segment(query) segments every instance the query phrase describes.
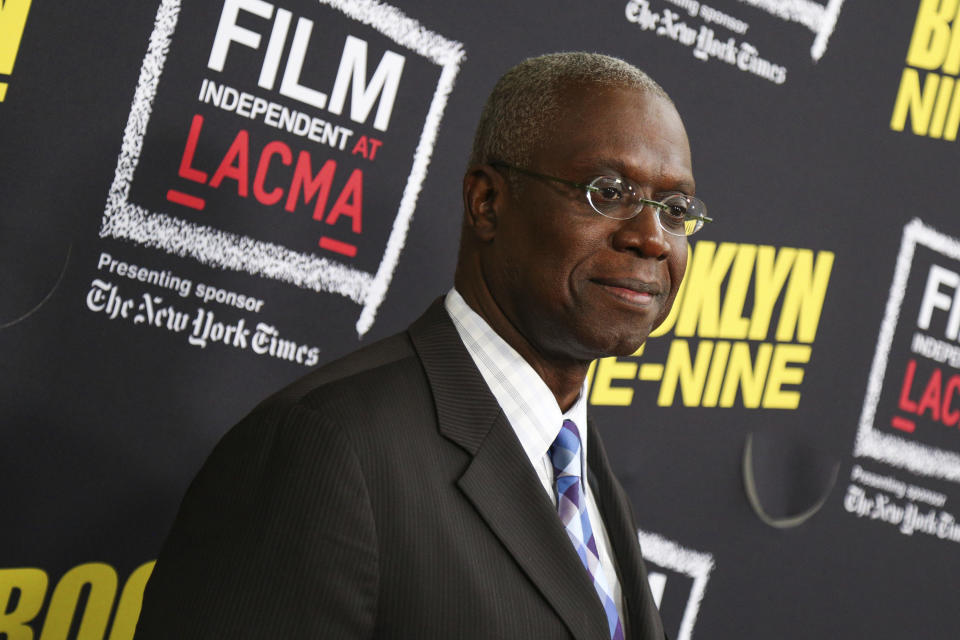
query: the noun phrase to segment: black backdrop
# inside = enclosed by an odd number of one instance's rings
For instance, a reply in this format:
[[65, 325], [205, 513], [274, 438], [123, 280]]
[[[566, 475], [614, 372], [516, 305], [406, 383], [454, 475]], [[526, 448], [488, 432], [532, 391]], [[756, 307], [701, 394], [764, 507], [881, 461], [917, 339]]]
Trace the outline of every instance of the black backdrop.
[[313, 367], [402, 328], [451, 283], [460, 219], [460, 179], [483, 100], [500, 73], [524, 57], [557, 50], [596, 50], [623, 58], [649, 71], [674, 98], [687, 124], [700, 194], [718, 221], [692, 240], [687, 283], [669, 325], [638, 356], [601, 362], [595, 369], [590, 401], [616, 468], [639, 513], [642, 540], [667, 628], [675, 638], [956, 637], [960, 462], [958, 326], [960, 315], [960, 250], [956, 176], [960, 31], [956, 0], [875, 3], [850, 0], [674, 0], [511, 2], [236, 0], [75, 3], [4, 0], [0, 14], [0, 348], [3, 440], [0, 446], [0, 638], [129, 638], [147, 574], [187, 484], [219, 437], [265, 395]]

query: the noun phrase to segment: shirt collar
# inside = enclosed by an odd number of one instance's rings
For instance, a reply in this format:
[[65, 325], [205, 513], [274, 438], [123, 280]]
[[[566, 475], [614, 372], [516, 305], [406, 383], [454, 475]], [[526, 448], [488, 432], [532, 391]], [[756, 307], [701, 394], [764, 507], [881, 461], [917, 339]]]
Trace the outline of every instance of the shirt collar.
[[545, 456], [558, 434], [564, 420], [571, 419], [580, 430], [582, 455], [585, 462], [587, 429], [586, 412], [587, 383], [585, 379], [578, 398], [567, 412], [562, 412], [551, 390], [526, 360], [493, 330], [483, 318], [470, 308], [455, 288], [446, 295], [445, 306], [463, 342], [506, 417], [514, 429], [527, 456], [534, 464]]

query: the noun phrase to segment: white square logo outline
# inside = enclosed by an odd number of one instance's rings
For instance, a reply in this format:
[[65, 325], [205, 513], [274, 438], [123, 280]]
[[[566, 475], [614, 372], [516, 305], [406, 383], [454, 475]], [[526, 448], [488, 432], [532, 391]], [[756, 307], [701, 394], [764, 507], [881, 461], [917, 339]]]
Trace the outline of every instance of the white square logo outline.
[[874, 430], [874, 423], [890, 352], [909, 278], [916, 246], [921, 245], [948, 258], [960, 261], [960, 241], [925, 225], [919, 218], [913, 218], [904, 228], [894, 274], [870, 372], [854, 449], [854, 457], [870, 457], [890, 465], [903, 468], [918, 474], [960, 482], [960, 454], [908, 440], [902, 437]]
[[660, 566], [692, 578], [693, 582], [680, 624], [677, 640], [690, 640], [704, 595], [710, 574], [715, 567], [713, 556], [709, 553], [692, 550], [658, 534], [638, 529], [638, 537], [644, 558]]
[[429, 165], [443, 113], [461, 63], [465, 56], [462, 44], [429, 31], [394, 7], [374, 0], [316, 0], [355, 20], [373, 28], [396, 43], [411, 50], [441, 67], [441, 74], [430, 104], [393, 225], [380, 264], [374, 274], [326, 258], [291, 250], [280, 245], [186, 221], [166, 213], [154, 212], [129, 201], [129, 194], [163, 69], [179, 16], [181, 0], [161, 0], [124, 131], [122, 146], [103, 215], [100, 236], [126, 240], [184, 257], [190, 257], [203, 264], [274, 279], [319, 292], [338, 293], [363, 306], [355, 328], [361, 337], [369, 330], [385, 297], [404, 245], [419, 194]]

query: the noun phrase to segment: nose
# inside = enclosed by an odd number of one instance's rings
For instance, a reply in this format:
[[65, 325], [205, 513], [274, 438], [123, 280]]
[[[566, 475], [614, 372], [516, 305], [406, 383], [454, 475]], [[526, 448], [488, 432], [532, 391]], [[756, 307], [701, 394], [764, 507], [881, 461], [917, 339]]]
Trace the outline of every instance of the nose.
[[651, 205], [645, 205], [635, 217], [622, 221], [613, 236], [613, 247], [619, 251], [633, 251], [643, 257], [649, 257], [661, 260], [666, 259], [673, 248], [673, 239], [681, 242], [684, 238], [667, 234], [660, 225], [655, 208]]

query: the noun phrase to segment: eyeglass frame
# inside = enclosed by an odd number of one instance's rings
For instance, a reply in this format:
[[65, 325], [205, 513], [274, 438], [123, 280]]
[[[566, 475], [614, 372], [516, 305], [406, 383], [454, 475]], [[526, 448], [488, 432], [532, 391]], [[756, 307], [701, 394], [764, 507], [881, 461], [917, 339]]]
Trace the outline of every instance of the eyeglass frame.
[[[589, 192], [597, 192], [602, 189], [591, 184], [600, 178], [610, 178], [632, 184], [629, 179], [601, 175], [596, 177], [589, 183], [582, 183], [537, 172], [510, 164], [502, 161], [493, 161], [488, 164], [493, 167], [503, 167], [530, 176], [548, 180], [585, 190], [588, 204], [596, 213], [609, 219], [622, 220], [629, 220], [634, 218], [647, 206], [653, 206], [655, 210], [657, 223], [664, 232], [677, 237], [689, 237], [701, 229], [703, 224], [699, 225], [689, 234], [678, 234], [667, 228], [660, 219], [659, 212], [663, 210], [669, 210], [670, 206], [661, 201], [648, 199], [637, 195], [636, 198], [640, 205], [631, 216], [623, 218], [617, 218], [600, 211], [589, 196]], [[685, 217], [685, 221], [697, 220], [703, 223], [713, 223], [713, 218], [703, 215], [694, 216]], [[677, 195], [694, 200], [700, 203], [703, 210], [706, 211], [706, 205], [699, 198], [680, 193], [669, 194], [665, 199]]]

